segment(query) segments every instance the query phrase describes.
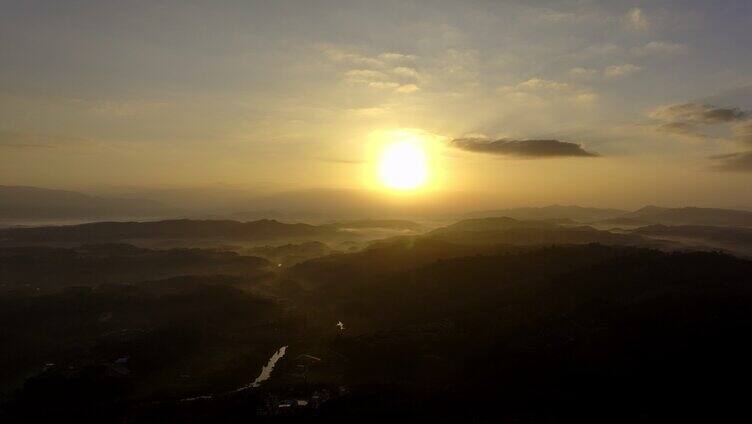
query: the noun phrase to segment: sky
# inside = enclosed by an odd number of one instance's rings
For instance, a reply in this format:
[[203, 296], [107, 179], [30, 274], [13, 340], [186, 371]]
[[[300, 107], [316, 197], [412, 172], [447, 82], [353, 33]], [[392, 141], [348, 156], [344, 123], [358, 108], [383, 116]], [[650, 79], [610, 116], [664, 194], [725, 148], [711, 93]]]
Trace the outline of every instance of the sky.
[[457, 194], [475, 206], [514, 206], [558, 203], [631, 208], [647, 204], [752, 207], [752, 2], [746, 0], [690, 1], [437, 1], [34, 1], [0, 0], [0, 184], [115, 192], [119, 188], [240, 187], [266, 194], [312, 190], [364, 190], [390, 192], [375, 176], [382, 147], [400, 139], [419, 143], [428, 163], [429, 181], [420, 193], [398, 193], [402, 197]]

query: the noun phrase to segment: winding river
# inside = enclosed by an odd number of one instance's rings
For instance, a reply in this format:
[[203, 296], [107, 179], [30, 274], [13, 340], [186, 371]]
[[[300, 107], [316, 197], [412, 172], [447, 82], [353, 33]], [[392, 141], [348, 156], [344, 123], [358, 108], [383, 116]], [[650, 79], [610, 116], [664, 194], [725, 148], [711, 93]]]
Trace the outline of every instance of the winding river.
[[288, 346], [282, 346], [270, 357], [266, 365], [262, 367], [261, 373], [259, 375], [252, 383], [231, 391], [222, 393], [185, 398], [181, 401], [191, 401], [212, 399], [217, 396], [226, 395], [243, 391], [252, 388], [260, 387], [261, 383], [269, 379], [274, 368], [277, 363], [285, 354]]

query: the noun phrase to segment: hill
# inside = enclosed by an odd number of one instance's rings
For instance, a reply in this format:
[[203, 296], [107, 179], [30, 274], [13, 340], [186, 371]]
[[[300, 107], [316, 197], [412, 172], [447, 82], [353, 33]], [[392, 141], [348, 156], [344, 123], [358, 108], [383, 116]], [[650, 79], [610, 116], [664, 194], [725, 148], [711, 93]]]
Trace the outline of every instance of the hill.
[[619, 246], [667, 246], [667, 243], [651, 239], [638, 234], [621, 234], [597, 230], [590, 227], [569, 227], [543, 221], [519, 221], [511, 218], [502, 217], [464, 220], [429, 232], [423, 235], [396, 237], [373, 242], [360, 252], [346, 254], [338, 253], [302, 262], [288, 271], [290, 278], [299, 282], [305, 287], [327, 287], [333, 291], [327, 295], [336, 296], [339, 290], [346, 292], [352, 287], [334, 287], [333, 282], [346, 281], [350, 284], [358, 284], [369, 281], [377, 281], [399, 272], [442, 260], [466, 256], [521, 252], [528, 251], [541, 246], [591, 244], [596, 243]]
[[681, 241], [687, 243], [692, 243], [696, 246], [701, 246], [703, 245], [727, 250], [746, 255], [752, 254], [752, 228], [740, 227], [687, 225], [668, 226], [660, 224], [656, 224], [638, 228], [631, 231], [631, 233], [651, 237]]
[[0, 242], [9, 243], [52, 242], [91, 243], [116, 242], [127, 240], [145, 240], [178, 239], [195, 240], [218, 239], [241, 241], [257, 241], [323, 237], [337, 237], [340, 233], [335, 229], [304, 224], [287, 224], [272, 220], [262, 220], [250, 222], [243, 222], [224, 220], [193, 220], [183, 219], [145, 222], [101, 222], [77, 225], [24, 228], [9, 228], [0, 230]]
[[569, 244], [598, 243], [613, 245], [630, 245], [657, 246], [656, 242], [634, 234], [623, 234], [600, 230], [587, 226], [576, 226], [562, 225], [547, 221], [522, 221], [506, 217], [482, 218], [460, 221], [454, 224], [431, 231], [426, 235], [432, 238], [449, 242], [465, 244], [499, 244], [522, 245]]
[[[752, 290], [747, 279], [752, 263], [724, 255], [709, 253], [661, 253], [652, 250], [591, 246], [545, 248], [516, 254], [456, 258], [433, 263], [362, 288], [350, 298], [338, 298], [335, 315], [353, 331], [336, 342], [337, 349], [351, 360], [346, 381], [361, 383], [352, 395], [331, 406], [327, 413], [340, 419], [356, 416], [360, 404], [381, 412], [381, 418], [409, 413], [415, 407], [432, 417], [501, 417], [511, 422], [539, 422], [555, 416], [557, 422], [593, 422], [615, 413], [615, 421], [628, 422], [649, 417], [648, 422], [670, 417], [688, 419], [698, 411], [716, 413], [708, 405], [742, 400], [731, 382], [731, 375], [751, 375], [747, 357], [752, 348], [740, 335], [752, 326], [744, 311], [752, 300]], [[688, 402], [698, 402], [699, 408], [684, 408]], [[585, 401], [588, 408], [571, 407]]]
[[125, 244], [102, 244], [98, 245], [84, 245], [76, 248], [28, 247], [12, 247], [0, 248], [0, 293], [31, 293], [40, 294], [52, 289], [69, 286], [95, 286], [100, 284], [129, 283], [136, 281], [154, 280], [187, 275], [224, 275], [242, 278], [240, 282], [250, 282], [269, 277], [272, 267], [268, 260], [257, 257], [239, 255], [233, 252], [208, 249], [173, 249], [163, 250], [145, 249]]

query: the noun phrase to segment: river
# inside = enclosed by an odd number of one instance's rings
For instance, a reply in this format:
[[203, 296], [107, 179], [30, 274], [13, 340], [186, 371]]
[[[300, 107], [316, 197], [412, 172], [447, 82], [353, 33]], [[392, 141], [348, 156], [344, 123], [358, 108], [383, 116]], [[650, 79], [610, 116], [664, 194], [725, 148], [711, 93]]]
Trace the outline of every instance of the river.
[[269, 379], [273, 370], [277, 363], [285, 354], [288, 346], [282, 346], [270, 357], [266, 365], [262, 367], [261, 374], [251, 383], [234, 390], [227, 392], [215, 394], [205, 395], [181, 399], [184, 401], [191, 401], [212, 399], [217, 396], [226, 395], [246, 390], [252, 388], [260, 387], [261, 383]]

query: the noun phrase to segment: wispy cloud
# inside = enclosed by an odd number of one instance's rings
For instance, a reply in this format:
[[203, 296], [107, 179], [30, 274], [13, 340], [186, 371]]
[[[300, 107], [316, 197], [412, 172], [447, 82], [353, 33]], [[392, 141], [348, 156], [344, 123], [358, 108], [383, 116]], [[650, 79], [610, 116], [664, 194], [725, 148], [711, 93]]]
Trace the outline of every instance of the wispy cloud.
[[627, 63], [625, 64], [617, 65], [613, 65], [608, 67], [604, 69], [604, 76], [608, 78], [619, 78], [624, 77], [628, 75], [636, 73], [642, 70], [642, 67], [634, 64]]
[[649, 20], [644, 12], [641, 8], [631, 8], [627, 13], [625, 17], [627, 24], [632, 28], [636, 30], [644, 30], [648, 28], [650, 24]]
[[343, 72], [342, 77], [345, 82], [351, 85], [365, 86], [373, 89], [398, 93], [412, 93], [419, 90], [418, 79], [420, 75], [417, 70], [407, 64], [415, 60], [416, 56], [393, 52], [386, 52], [373, 56], [369, 56], [345, 50], [329, 45], [319, 46], [323, 54], [332, 61], [344, 64], [350, 68]]
[[514, 86], [514, 89], [539, 90], [548, 90], [563, 91], [568, 90], [571, 88], [569, 84], [555, 81], [542, 79], [538, 78], [533, 78], [522, 82]]
[[[752, 112], [733, 107], [719, 107], [697, 103], [684, 103], [659, 107], [650, 112], [650, 117], [660, 122], [655, 126], [657, 130], [670, 133], [691, 140], [698, 140], [703, 141], [716, 139], [739, 143], [752, 147]], [[734, 153], [719, 155], [711, 157], [712, 163], [711, 169], [719, 171], [752, 171], [752, 151], [744, 151]], [[719, 127], [727, 131], [728, 136], [718, 137], [713, 137], [702, 132], [704, 127]]]
[[532, 78], [513, 85], [508, 85], [502, 86], [497, 89], [497, 93], [505, 96], [510, 99], [520, 101], [533, 101], [562, 100], [579, 103], [590, 103], [596, 100], [598, 97], [596, 93], [569, 83], [538, 78]]
[[750, 114], [738, 108], [724, 108], [695, 103], [685, 103], [673, 105], [662, 106], [653, 110], [650, 114], [651, 118], [667, 121], [677, 121], [704, 124], [711, 124], [735, 122], [745, 120], [750, 117]]
[[588, 79], [594, 77], [598, 74], [598, 71], [595, 69], [579, 67], [576, 67], [569, 70], [569, 75], [573, 77], [578, 78]]
[[745, 152], [740, 152], [715, 156], [711, 157], [713, 164], [711, 167], [713, 170], [720, 171], [747, 172], [752, 172], [752, 151], [747, 151]]
[[632, 48], [631, 51], [634, 55], [640, 56], [657, 55], [670, 55], [684, 53], [687, 51], [687, 46], [683, 44], [666, 41], [651, 41], [643, 45]]

